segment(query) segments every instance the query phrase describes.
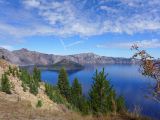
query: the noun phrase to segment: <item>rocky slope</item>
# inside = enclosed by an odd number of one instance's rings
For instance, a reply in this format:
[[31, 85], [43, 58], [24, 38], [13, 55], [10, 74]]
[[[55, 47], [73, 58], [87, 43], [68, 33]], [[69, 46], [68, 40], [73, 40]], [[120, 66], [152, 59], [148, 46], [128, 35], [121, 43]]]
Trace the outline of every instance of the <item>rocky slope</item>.
[[91, 53], [84, 53], [72, 55], [68, 55], [64, 56], [51, 54], [46, 54], [33, 51], [28, 51], [30, 50], [24, 49], [25, 48], [19, 50], [13, 51], [9, 51], [5, 49], [1, 48], [0, 49], [0, 55], [1, 59], [2, 57], [6, 59], [8, 61], [15, 64], [20, 65], [52, 65], [64, 59], [72, 61], [83, 65], [86, 64], [132, 64], [136, 62], [132, 60], [127, 58], [115, 58], [111, 57], [101, 56]]

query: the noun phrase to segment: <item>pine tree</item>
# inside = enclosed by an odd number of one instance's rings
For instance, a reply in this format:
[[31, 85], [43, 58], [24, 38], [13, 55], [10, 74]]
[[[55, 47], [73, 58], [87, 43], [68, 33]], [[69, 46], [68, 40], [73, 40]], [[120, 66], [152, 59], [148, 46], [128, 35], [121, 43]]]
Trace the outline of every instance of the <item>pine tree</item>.
[[74, 96], [74, 95], [78, 97], [82, 95], [82, 87], [80, 83], [79, 83], [77, 78], [75, 78], [72, 85], [71, 90], [72, 95]]
[[50, 99], [53, 99], [53, 86], [49, 84], [45, 83], [45, 91], [47, 95], [48, 95]]
[[66, 71], [63, 67], [60, 71], [58, 78], [58, 85], [57, 83], [58, 87], [59, 90], [61, 95], [67, 99], [69, 102], [71, 98], [70, 91], [70, 87], [68, 79], [68, 76]]
[[22, 80], [22, 86], [24, 91], [26, 91], [28, 86], [29, 88], [30, 93], [35, 94], [33, 95], [37, 95], [38, 94], [38, 90], [40, 78], [40, 71], [36, 68], [34, 68], [33, 75], [30, 75], [27, 71], [27, 70], [22, 69], [20, 70], [21, 74], [19, 75], [21, 80]]
[[105, 75], [104, 69], [104, 67], [102, 71], [98, 73], [97, 69], [96, 72], [96, 73], [94, 77], [93, 78], [93, 82], [92, 87], [89, 93], [90, 106], [92, 110], [93, 113], [96, 114], [104, 114], [108, 112], [112, 111], [115, 98], [115, 94], [108, 80], [107, 79], [107, 75]]
[[119, 112], [125, 109], [125, 102], [123, 97], [121, 96], [119, 96], [116, 101], [117, 107], [117, 112]]
[[21, 74], [19, 76], [23, 83], [29, 85], [30, 83], [30, 78], [31, 78], [28, 72], [27, 71], [27, 70], [22, 69], [20, 70]]
[[30, 93], [34, 94], [35, 95], [39, 94], [38, 93], [38, 86], [39, 86], [37, 82], [37, 81], [34, 80], [32, 76], [31, 75], [29, 87], [30, 89]]
[[71, 91], [71, 99], [72, 97], [71, 102], [75, 107], [79, 108], [79, 105], [81, 104], [79, 104], [81, 96], [82, 96], [82, 88], [80, 83], [79, 83], [77, 78], [75, 78], [72, 84]]
[[39, 82], [41, 82], [41, 74], [40, 70], [36, 67], [34, 67], [33, 74], [33, 79]]
[[71, 96], [72, 100], [71, 98], [71, 104], [72, 104], [84, 114], [87, 114], [89, 110], [89, 106], [87, 100], [86, 99], [82, 94], [82, 87], [80, 83], [79, 83], [77, 78], [75, 78], [72, 84], [71, 91]]
[[1, 81], [1, 87], [2, 91], [8, 94], [11, 94], [11, 86], [8, 78], [5, 72], [2, 76]]

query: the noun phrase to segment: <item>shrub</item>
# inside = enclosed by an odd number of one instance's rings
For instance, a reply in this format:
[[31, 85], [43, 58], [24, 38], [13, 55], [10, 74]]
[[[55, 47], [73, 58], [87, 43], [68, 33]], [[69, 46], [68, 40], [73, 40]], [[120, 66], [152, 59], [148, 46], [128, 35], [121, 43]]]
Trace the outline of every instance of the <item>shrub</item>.
[[3, 75], [2, 73], [1, 84], [1, 90], [6, 93], [9, 94], [11, 94], [11, 86], [8, 78], [6, 73], [4, 73]]
[[38, 108], [42, 107], [43, 104], [41, 100], [38, 100], [37, 103], [36, 107]]

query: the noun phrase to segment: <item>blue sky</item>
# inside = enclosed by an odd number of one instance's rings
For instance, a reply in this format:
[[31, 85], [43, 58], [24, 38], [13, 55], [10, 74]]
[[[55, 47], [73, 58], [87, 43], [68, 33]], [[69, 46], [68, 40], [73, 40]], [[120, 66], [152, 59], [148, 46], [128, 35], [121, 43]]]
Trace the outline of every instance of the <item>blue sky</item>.
[[139, 45], [140, 48], [145, 49], [156, 58], [160, 57], [160, 0], [0, 0], [0, 46], [10, 50], [14, 50], [24, 48], [31, 50], [47, 53], [64, 55], [69, 54], [74, 54], [88, 52], [93, 52], [100, 55], [118, 57], [131, 57], [133, 53], [130, 50], [130, 46], [135, 43]]

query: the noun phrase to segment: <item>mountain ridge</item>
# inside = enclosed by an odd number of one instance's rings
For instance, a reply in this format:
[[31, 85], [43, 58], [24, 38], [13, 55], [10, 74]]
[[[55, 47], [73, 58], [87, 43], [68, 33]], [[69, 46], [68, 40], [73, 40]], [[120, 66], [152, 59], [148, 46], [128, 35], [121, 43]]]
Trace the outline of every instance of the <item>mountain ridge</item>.
[[14, 64], [16, 64], [20, 66], [35, 65], [52, 65], [64, 59], [72, 61], [78, 63], [82, 65], [89, 64], [135, 64], [136, 62], [136, 61], [131, 59], [131, 58], [113, 57], [102, 56], [92, 53], [84, 53], [69, 55], [62, 55], [48, 54], [35, 51], [31, 51], [27, 49], [23, 48], [19, 50], [10, 51], [6, 49], [2, 48], [0, 48], [0, 57], [3, 58], [3, 57], [8, 61]]

